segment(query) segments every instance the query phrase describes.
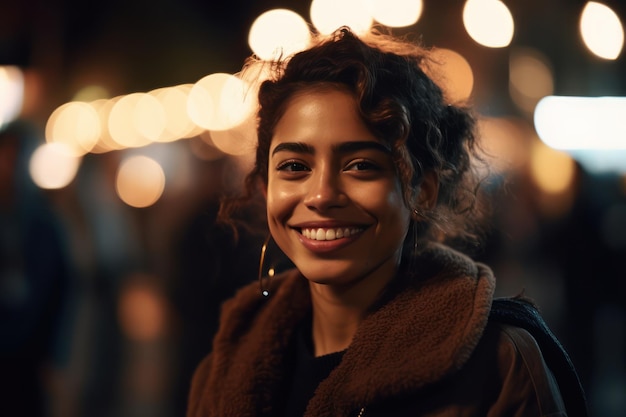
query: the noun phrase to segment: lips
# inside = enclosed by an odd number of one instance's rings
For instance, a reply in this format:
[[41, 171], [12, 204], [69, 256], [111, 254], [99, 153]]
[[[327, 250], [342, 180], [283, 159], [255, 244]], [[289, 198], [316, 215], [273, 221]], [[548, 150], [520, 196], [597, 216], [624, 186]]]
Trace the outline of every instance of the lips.
[[338, 227], [334, 228], [304, 228], [300, 231], [302, 235], [309, 239], [320, 241], [329, 241], [343, 238], [347, 238], [351, 236], [355, 235], [363, 231], [365, 229], [358, 227]]

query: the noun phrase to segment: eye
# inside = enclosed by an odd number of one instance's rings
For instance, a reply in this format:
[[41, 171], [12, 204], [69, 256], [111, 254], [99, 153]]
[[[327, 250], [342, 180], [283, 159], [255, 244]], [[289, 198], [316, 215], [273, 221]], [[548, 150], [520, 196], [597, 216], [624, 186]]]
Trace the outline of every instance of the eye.
[[286, 161], [278, 165], [277, 170], [280, 171], [293, 172], [310, 171], [310, 168], [308, 167], [304, 164], [300, 162], [296, 161]]
[[345, 170], [350, 171], [376, 171], [380, 170], [380, 169], [379, 165], [373, 162], [365, 160], [361, 160], [350, 163]]

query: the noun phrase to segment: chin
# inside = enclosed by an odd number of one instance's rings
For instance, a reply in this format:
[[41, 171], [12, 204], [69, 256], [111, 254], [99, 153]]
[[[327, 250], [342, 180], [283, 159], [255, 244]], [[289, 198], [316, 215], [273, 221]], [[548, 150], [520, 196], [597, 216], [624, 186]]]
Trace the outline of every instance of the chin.
[[313, 266], [309, 265], [305, 266], [298, 266], [298, 268], [302, 274], [309, 282], [323, 285], [338, 286], [345, 286], [360, 280], [357, 278], [363, 274], [346, 265], [332, 265], [326, 262], [318, 262], [318, 265]]

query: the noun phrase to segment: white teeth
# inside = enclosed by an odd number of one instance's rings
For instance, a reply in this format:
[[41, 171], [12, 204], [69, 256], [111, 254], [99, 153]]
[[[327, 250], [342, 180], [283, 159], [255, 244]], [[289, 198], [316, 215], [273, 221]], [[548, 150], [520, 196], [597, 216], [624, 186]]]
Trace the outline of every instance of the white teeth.
[[307, 238], [320, 241], [327, 240], [334, 240], [350, 236], [358, 233], [363, 230], [360, 228], [351, 228], [345, 227], [347, 228], [323, 229], [324, 228], [313, 229], [302, 229], [302, 235]]

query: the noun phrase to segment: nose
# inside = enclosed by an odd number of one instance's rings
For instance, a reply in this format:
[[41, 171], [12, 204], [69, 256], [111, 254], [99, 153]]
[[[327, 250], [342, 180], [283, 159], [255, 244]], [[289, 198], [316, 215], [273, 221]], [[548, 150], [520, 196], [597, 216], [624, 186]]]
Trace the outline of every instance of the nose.
[[339, 174], [333, 173], [330, 170], [326, 169], [314, 173], [304, 185], [307, 187], [304, 203], [309, 209], [322, 212], [332, 208], [345, 206], [349, 200], [343, 189], [343, 185]]

